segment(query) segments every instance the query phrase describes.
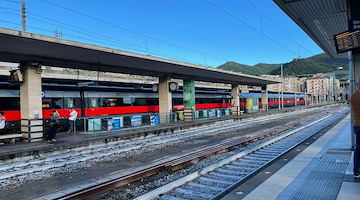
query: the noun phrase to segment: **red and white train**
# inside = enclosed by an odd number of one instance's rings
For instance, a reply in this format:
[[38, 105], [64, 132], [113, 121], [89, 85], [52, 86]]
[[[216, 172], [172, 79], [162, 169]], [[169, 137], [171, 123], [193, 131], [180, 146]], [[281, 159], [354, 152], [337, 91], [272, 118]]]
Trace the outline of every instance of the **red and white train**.
[[[62, 117], [69, 116], [70, 108], [74, 107], [78, 112], [78, 117], [90, 117], [106, 115], [127, 115], [136, 114], [155, 113], [159, 112], [159, 106], [158, 93], [153, 91], [149, 88], [141, 89], [130, 87], [98, 86], [78, 87], [74, 85], [59, 85], [43, 84], [42, 101], [42, 113], [44, 119], [49, 119], [51, 111], [56, 109]], [[8, 128], [14, 130], [20, 130], [20, 94], [18, 88], [10, 87], [5, 83], [0, 85], [0, 111], [3, 111], [8, 123]], [[200, 89], [196, 88], [195, 110], [212, 109], [225, 109], [231, 106], [231, 100], [230, 91], [225, 90], [205, 89]], [[177, 91], [172, 93], [172, 97], [173, 111], [175, 112], [183, 110], [183, 106], [182, 91]], [[257, 98], [261, 107], [261, 94], [257, 93], [243, 94], [240, 94], [240, 109], [244, 110], [246, 98]], [[278, 107], [279, 102], [277, 94], [269, 94], [268, 104], [269, 108]], [[284, 95], [284, 106], [295, 106], [295, 97], [292, 95]], [[297, 95], [296, 100], [298, 105], [305, 104], [306, 95]]]

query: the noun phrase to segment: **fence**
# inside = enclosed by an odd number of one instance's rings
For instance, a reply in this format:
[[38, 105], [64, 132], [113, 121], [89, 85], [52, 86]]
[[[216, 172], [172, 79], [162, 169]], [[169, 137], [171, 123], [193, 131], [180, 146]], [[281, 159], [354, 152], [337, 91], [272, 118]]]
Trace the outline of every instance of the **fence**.
[[[163, 117], [162, 122], [167, 124], [172, 123], [177, 123], [184, 120], [184, 115], [183, 111], [174, 111], [169, 113], [150, 113], [142, 114], [120, 115], [92, 116], [94, 117], [77, 117], [75, 124], [75, 131], [88, 132], [109, 132], [138, 127], [155, 126], [160, 125], [160, 118]], [[193, 119], [198, 120], [209, 118], [218, 118], [231, 115], [230, 109], [210, 109], [206, 110], [195, 110]], [[59, 131], [67, 131], [69, 126], [68, 121], [65, 117], [64, 119], [60, 120]], [[45, 121], [44, 125], [48, 124], [49, 119]]]

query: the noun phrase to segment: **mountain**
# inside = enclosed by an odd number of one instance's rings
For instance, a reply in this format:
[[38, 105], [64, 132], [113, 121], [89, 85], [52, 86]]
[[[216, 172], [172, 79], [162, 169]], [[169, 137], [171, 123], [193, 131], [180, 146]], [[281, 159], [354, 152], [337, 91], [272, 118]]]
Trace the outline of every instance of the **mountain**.
[[[283, 72], [284, 76], [293, 75], [300, 76], [313, 74], [320, 73], [325, 73], [334, 72], [341, 67], [345, 70], [349, 69], [348, 68], [348, 60], [346, 59], [335, 58], [331, 58], [324, 53], [307, 58], [301, 59], [295, 59], [291, 62], [282, 64], [283, 66]], [[241, 64], [234, 62], [228, 62], [218, 67], [218, 68], [231, 71], [245, 73], [245, 74], [256, 75], [260, 76], [265, 74], [280, 75], [280, 68], [281, 64], [268, 64], [260, 63], [254, 66], [250, 66]]]
[[280, 64], [265, 64], [261, 63], [254, 66], [252, 66], [241, 64], [234, 62], [228, 62], [224, 64], [218, 67], [218, 68], [230, 71], [238, 72], [251, 75], [258, 75], [267, 74], [275, 69], [280, 67]]

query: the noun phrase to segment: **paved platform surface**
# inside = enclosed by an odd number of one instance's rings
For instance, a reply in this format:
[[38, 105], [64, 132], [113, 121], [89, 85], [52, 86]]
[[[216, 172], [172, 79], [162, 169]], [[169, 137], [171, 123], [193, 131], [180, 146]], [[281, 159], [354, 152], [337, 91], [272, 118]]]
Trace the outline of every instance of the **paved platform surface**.
[[353, 171], [353, 151], [351, 150], [350, 119], [349, 115], [341, 121], [313, 143], [307, 148], [265, 181], [259, 185], [251, 192], [245, 196], [241, 196], [241, 186], [223, 198], [223, 200], [238, 199], [254, 200], [273, 199], [280, 200], [297, 199], [301, 200], [305, 199], [342, 200], [360, 200], [360, 180], [352, 177]]

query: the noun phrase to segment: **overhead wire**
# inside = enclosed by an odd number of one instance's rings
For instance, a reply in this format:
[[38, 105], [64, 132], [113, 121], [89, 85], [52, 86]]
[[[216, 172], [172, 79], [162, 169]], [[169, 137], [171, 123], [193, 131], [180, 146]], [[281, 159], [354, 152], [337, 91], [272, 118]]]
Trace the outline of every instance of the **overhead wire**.
[[13, 0], [2, 0], [5, 1], [15, 3], [21, 4], [21, 2]]
[[225, 13], [236, 20], [240, 22], [244, 25], [248, 27], [258, 33], [262, 35], [275, 43], [291, 52], [295, 54], [295, 55], [299, 55], [297, 53], [284, 45], [267, 35], [261, 31], [260, 31], [254, 27], [242, 20], [237, 17], [221, 7], [214, 3], [209, 0], [204, 0], [207, 2], [211, 5], [215, 7], [221, 11]]
[[[28, 18], [41, 22], [56, 26], [69, 30], [75, 32], [85, 35], [86, 35], [100, 39], [107, 40], [105, 41], [112, 42], [116, 41], [115, 42], [123, 45], [122, 47], [128, 48], [130, 49], [141, 50], [142, 48], [142, 47], [135, 45], [119, 40], [102, 35], [86, 30], [81, 28], [75, 27], [71, 25], [68, 25], [64, 23], [54, 20], [48, 18], [42, 17], [38, 15], [28, 12], [28, 14], [33, 15], [38, 17], [43, 18], [47, 20], [52, 21], [59, 24], [56, 24], [52, 23], [42, 20], [38, 19], [28, 15]], [[125, 45], [121, 44], [124, 43]], [[129, 46], [124, 46], [126, 45], [128, 45]], [[57, 25], [60, 24], [62, 25]], [[67, 28], [70, 27], [72, 28]]]
[[[106, 36], [92, 32], [88, 30], [80, 28], [60, 22], [55, 20], [38, 15], [30, 12], [26, 12], [28, 13], [27, 18], [40, 22], [60, 27], [80, 34], [89, 36], [101, 40], [96, 40], [77, 36], [69, 34], [65, 34], [72, 38], [76, 38], [97, 43], [99, 43], [110, 46], [115, 46], [126, 49], [141, 52], [151, 53], [152, 55], [156, 55], [175, 60], [181, 61], [194, 62], [185, 58], [182, 58], [150, 49], [147, 47], [143, 51], [143, 47], [126, 42]], [[30, 26], [28, 25], [29, 28], [31, 28], [51, 33], [55, 33], [51, 30], [43, 29], [38, 27]], [[22, 24], [1, 20], [0, 21], [6, 23], [16, 25], [15, 29]], [[9, 13], [5, 11], [0, 11], [0, 13], [4, 13], [9, 15], [22, 16], [19, 14], [13, 13]], [[48, 21], [45, 21], [37, 18], [48, 20]], [[1, 8], [7, 9], [9, 8], [0, 7]], [[55, 24], [50, 22], [49, 21], [55, 22]], [[201, 63], [196, 62], [199, 64]]]
[[19, 9], [15, 9], [3, 7], [0, 7], [0, 9], [1, 9], [7, 12], [18, 12], [21, 10]]
[[11, 22], [3, 20], [0, 19], [0, 21], [6, 23], [10, 24], [17, 25], [18, 23]]
[[[88, 39], [86, 40], [91, 41], [99, 43], [106, 44], [110, 46], [115, 46], [119, 47], [138, 51], [143, 52], [151, 53], [155, 55], [160, 55], [166, 57], [176, 58], [176, 60], [185, 60], [190, 61], [187, 59], [183, 58], [179, 59], [179, 57], [172, 56], [168, 54], [163, 53], [150, 49], [145, 50], [140, 46], [129, 43], [119, 40], [106, 36], [89, 31], [85, 29], [80, 28], [60, 22], [49, 18], [43, 17], [39, 15], [29, 12], [27, 12], [31, 15], [33, 15], [51, 21], [64, 25], [64, 26], [62, 26], [42, 20], [34, 18], [35, 17], [28, 16], [28, 18], [56, 26], [78, 33], [106, 41], [110, 43], [101, 42], [97, 40]], [[72, 35], [70, 36], [74, 38], [77, 36]], [[77, 37], [77, 38], [82, 39], [86, 39], [81, 37]], [[73, 28], [69, 28], [65, 26], [68, 26]], [[81, 30], [79, 31], [75, 30], [77, 29]], [[118, 45], [114, 45], [115, 42]], [[125, 43], [126, 45], [122, 44]]]
[[[108, 42], [104, 42], [104, 40], [103, 39], [99, 40], [96, 40], [88, 38], [81, 37], [77, 35], [67, 34], [66, 34], [68, 37], [73, 38], [80, 39], [85, 41], [94, 42], [94, 43], [106, 45], [111, 46], [119, 47], [119, 46], [119, 45], [114, 44], [112, 41]], [[160, 55], [164, 57], [170, 58], [176, 60], [184, 60], [184, 58], [174, 57], [174, 56], [162, 53], [161, 52], [159, 53], [156, 51], [151, 51], [152, 54], [156, 55]], [[54, 33], [53, 30], [50, 30], [36, 27], [32, 26], [26, 26], [33, 29], [35, 29], [40, 30], [45, 32]], [[122, 46], [120, 46], [120, 47], [124, 47]]]
[[251, 0], [246, 0], [256, 9], [264, 16], [273, 24], [281, 31], [285, 34], [296, 43], [301, 47], [311, 54], [314, 55], [316, 54], [314, 54], [303, 46], [295, 39], [288, 33], [283, 29], [269, 17], [262, 12], [263, 11], [259, 9]]
[[0, 11], [2, 13], [6, 13], [6, 14], [20, 16], [20, 15], [15, 13], [15, 12], [4, 10], [6, 9], [2, 9], [5, 7], [0, 7], [1, 10]]
[[162, 40], [134, 31], [115, 24], [97, 18], [83, 13], [72, 9], [67, 8], [63, 6], [50, 2], [46, 0], [40, 0], [42, 1], [49, 4], [66, 10], [83, 16], [94, 20], [111, 26], [115, 27], [134, 34], [151, 39], [155, 41], [156, 41], [172, 46], [182, 49], [197, 53], [203, 55], [218, 59], [225, 60], [230, 60], [228, 59], [220, 58], [220, 57], [212, 55], [202, 52], [192, 49], [175, 44]]

